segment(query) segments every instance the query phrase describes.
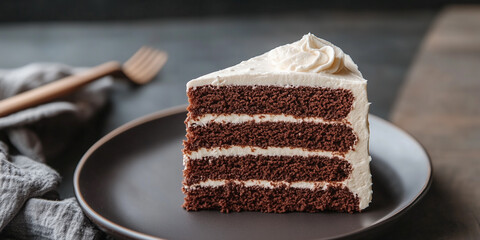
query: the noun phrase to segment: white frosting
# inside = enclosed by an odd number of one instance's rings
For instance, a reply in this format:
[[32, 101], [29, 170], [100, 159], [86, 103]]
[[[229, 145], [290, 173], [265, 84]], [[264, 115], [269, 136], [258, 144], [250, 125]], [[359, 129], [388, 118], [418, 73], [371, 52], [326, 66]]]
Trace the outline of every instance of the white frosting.
[[294, 182], [276, 181], [258, 180], [248, 180], [244, 181], [236, 180], [212, 180], [208, 179], [210, 180], [203, 181], [199, 183], [188, 186], [184, 186], [185, 189], [194, 189], [198, 187], [217, 187], [225, 185], [228, 182], [232, 182], [236, 184], [241, 184], [247, 187], [256, 186], [266, 188], [275, 188], [282, 185], [293, 188], [301, 188], [314, 190], [315, 189], [321, 188], [324, 190], [331, 185], [340, 186], [344, 186], [344, 183], [340, 182], [332, 183], [322, 181], [316, 182], [300, 181]]
[[[345, 159], [351, 163], [353, 168], [351, 175], [344, 183], [360, 200], [359, 209], [367, 208], [372, 198], [371, 177], [369, 163], [371, 159], [368, 150], [369, 135], [368, 120], [368, 113], [369, 105], [367, 97], [367, 82], [362, 76], [351, 58], [334, 45], [324, 40], [319, 39], [309, 33], [299, 41], [285, 46], [279, 47], [269, 52], [229, 68], [208, 74], [188, 82], [187, 91], [193, 88], [204, 85], [227, 86], [240, 86], [244, 85], [253, 86], [259, 85], [264, 86], [277, 86], [290, 87], [299, 86], [322, 87], [337, 89], [346, 89], [351, 91], [354, 97], [354, 102], [352, 108], [346, 119], [350, 123], [357, 137], [357, 141], [355, 147], [345, 155]], [[201, 124], [209, 121], [230, 122], [240, 122], [248, 120], [263, 121], [259, 114], [249, 118], [242, 115], [235, 115], [231, 117], [220, 115], [205, 115], [195, 122]], [[291, 155], [302, 154], [303, 150], [293, 149], [289, 150], [273, 148], [269, 148], [269, 155], [276, 151], [280, 154]], [[222, 150], [217, 150], [226, 155], [245, 154], [245, 149], [256, 149], [254, 148], [238, 148], [233, 145], [230, 149]], [[292, 121], [293, 119], [287, 116], [263, 116], [272, 121]], [[185, 162], [191, 156], [195, 155], [195, 158], [201, 158], [202, 154], [208, 154], [213, 153], [201, 149], [185, 157]], [[301, 119], [308, 121], [322, 121], [318, 119]], [[285, 61], [281, 62], [280, 56], [286, 56]], [[261, 151], [251, 151], [258, 154], [266, 153]]]
[[243, 114], [205, 114], [198, 118], [192, 119], [188, 119], [187, 126], [196, 125], [203, 126], [207, 124], [212, 122], [217, 123], [233, 123], [237, 124], [251, 121], [258, 122], [285, 122], [300, 123], [304, 122], [323, 123], [331, 124], [332, 123], [341, 124], [345, 124], [345, 121], [328, 121], [321, 118], [314, 117], [298, 118], [293, 116], [281, 114], [277, 115], [269, 114], [257, 114], [253, 115]]
[[[214, 85], [218, 86], [233, 85], [265, 85], [288, 86], [322, 86], [336, 88], [343, 88], [343, 82], [356, 82], [361, 85], [366, 83], [353, 60], [339, 48], [328, 42], [318, 38], [311, 34], [307, 34], [299, 41], [276, 48], [264, 54], [242, 62], [234, 66], [202, 76], [187, 83], [187, 90], [193, 87], [205, 85]], [[314, 56], [313, 52], [320, 51], [317, 55], [321, 58], [320, 49], [325, 46], [332, 48], [334, 53], [331, 56], [331, 64], [321, 64], [323, 61], [315, 61], [319, 64], [312, 63], [310, 55]], [[290, 56], [290, 64], [281, 61], [279, 56]], [[301, 53], [302, 45], [306, 45], [306, 51]], [[310, 68], [313, 71], [305, 71]], [[329, 57], [323, 57], [324, 60]], [[298, 49], [294, 51], [291, 49]]]
[[358, 76], [362, 76], [353, 60], [339, 48], [326, 40], [320, 39], [309, 33], [300, 40], [294, 43], [285, 45], [274, 49], [267, 54], [272, 64], [280, 71], [307, 72], [318, 73], [323, 72], [335, 74], [344, 71], [349, 71]]

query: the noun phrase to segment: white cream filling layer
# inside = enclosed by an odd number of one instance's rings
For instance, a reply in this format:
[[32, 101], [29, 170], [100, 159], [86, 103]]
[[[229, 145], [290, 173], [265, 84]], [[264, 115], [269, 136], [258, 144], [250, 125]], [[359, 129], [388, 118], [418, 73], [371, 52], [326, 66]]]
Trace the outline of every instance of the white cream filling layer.
[[188, 120], [187, 126], [197, 125], [202, 126], [212, 122], [217, 123], [231, 123], [238, 124], [252, 121], [257, 122], [285, 122], [298, 123], [307, 122], [323, 124], [347, 124], [345, 120], [335, 121], [327, 121], [322, 118], [314, 117], [299, 118], [289, 115], [280, 114], [276, 115], [272, 114], [257, 114], [253, 115], [243, 114], [206, 114], [197, 118]]
[[308, 189], [312, 190], [320, 188], [325, 191], [328, 186], [346, 186], [341, 182], [332, 183], [326, 182], [312, 182], [302, 181], [292, 182], [278, 181], [256, 180], [248, 180], [244, 181], [234, 180], [209, 180], [211, 179], [195, 184], [188, 186], [184, 186], [185, 189], [194, 189], [198, 187], [217, 187], [225, 185], [229, 182], [232, 182], [236, 184], [240, 184], [246, 187], [250, 187], [254, 186], [272, 189], [284, 185], [293, 188], [297, 188]]
[[[192, 160], [197, 159], [201, 159], [204, 157], [227, 156], [239, 156], [254, 155], [277, 156], [300, 156], [304, 157], [313, 156], [322, 156], [331, 158], [336, 156], [333, 152], [325, 151], [308, 151], [301, 148], [277, 147], [269, 147], [265, 148], [255, 147], [230, 146], [232, 147], [224, 148], [219, 147], [211, 148], [201, 148], [188, 154], [187, 157]], [[339, 157], [343, 158], [340, 154]]]

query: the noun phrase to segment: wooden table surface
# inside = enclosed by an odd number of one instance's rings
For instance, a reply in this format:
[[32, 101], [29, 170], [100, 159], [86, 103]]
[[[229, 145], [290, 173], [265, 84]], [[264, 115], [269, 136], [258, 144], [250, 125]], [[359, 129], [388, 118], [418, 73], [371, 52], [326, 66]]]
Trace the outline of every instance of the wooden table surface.
[[393, 110], [391, 120], [396, 124], [409, 132], [423, 144], [432, 158], [433, 166], [433, 184], [427, 196], [414, 208], [397, 223], [391, 233], [397, 239], [480, 239], [480, 70], [480, 7], [476, 6], [450, 7], [441, 13], [435, 21], [423, 43]]

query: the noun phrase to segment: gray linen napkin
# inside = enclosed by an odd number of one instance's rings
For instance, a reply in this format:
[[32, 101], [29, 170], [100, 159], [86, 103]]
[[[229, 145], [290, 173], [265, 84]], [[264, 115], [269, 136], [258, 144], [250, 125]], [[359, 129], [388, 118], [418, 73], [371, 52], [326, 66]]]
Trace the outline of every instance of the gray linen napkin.
[[[38, 106], [4, 117], [0, 119], [0, 238], [31, 239], [93, 239], [103, 237], [102, 233], [85, 217], [74, 198], [59, 201], [48, 199], [48, 194], [55, 190], [61, 179], [60, 175], [54, 170], [46, 165], [46, 160], [60, 153], [71, 141], [77, 127], [93, 116], [105, 103], [107, 99], [107, 92], [112, 83], [112, 79], [105, 78], [89, 85], [69, 96], [60, 100]], [[72, 74], [82, 70], [61, 64], [38, 63], [11, 70], [0, 70], [0, 100], [27, 90]]]

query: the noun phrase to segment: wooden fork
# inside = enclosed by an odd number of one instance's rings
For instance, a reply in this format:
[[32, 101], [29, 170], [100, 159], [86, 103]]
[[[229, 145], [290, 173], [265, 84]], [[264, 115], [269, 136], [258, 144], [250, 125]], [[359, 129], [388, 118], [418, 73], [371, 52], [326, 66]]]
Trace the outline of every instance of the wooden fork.
[[34, 106], [41, 104], [66, 95], [93, 81], [120, 71], [129, 79], [136, 84], [144, 84], [150, 82], [158, 73], [167, 61], [168, 55], [164, 52], [148, 47], [142, 47], [129, 59], [123, 65], [116, 61], [110, 61], [87, 70], [78, 74], [67, 77], [42, 86], [19, 94], [0, 101], [0, 117]]

